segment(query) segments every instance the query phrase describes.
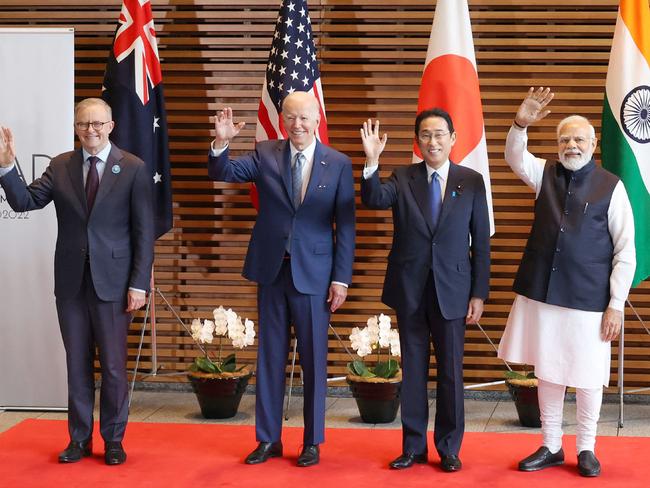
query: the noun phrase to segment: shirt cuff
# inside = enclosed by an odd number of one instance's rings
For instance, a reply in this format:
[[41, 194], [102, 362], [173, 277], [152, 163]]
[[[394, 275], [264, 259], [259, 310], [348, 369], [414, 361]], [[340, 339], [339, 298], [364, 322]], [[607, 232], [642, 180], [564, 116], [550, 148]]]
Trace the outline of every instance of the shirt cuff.
[[373, 165], [375, 166], [368, 167], [364, 167], [363, 172], [363, 178], [367, 180], [368, 179], [377, 171], [378, 167], [378, 165]]
[[619, 311], [623, 312], [625, 307], [625, 301], [612, 297], [611, 296], [608, 307], [613, 309]]
[[341, 282], [336, 281], [332, 281], [331, 284], [337, 284], [345, 287], [346, 288], [350, 287], [348, 285], [348, 284]]
[[214, 158], [219, 156], [228, 148], [229, 144], [227, 144], [222, 148], [218, 148], [218, 149], [214, 147], [214, 140], [213, 140], [210, 145], [210, 150], [211, 154]]
[[144, 290], [132, 287], [127, 288], [131, 291], [139, 292], [142, 293], [146, 294], [146, 291]]
[[0, 168], [0, 178], [4, 176], [14, 169], [15, 165], [15, 163], [12, 163], [10, 166], [2, 168]]

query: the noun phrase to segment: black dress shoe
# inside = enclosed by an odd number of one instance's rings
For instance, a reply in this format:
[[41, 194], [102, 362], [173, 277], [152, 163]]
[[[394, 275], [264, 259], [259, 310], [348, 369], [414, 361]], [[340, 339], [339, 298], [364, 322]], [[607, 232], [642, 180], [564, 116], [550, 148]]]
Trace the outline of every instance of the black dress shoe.
[[281, 441], [276, 442], [260, 442], [256, 448], [246, 457], [245, 462], [247, 464], [258, 464], [266, 462], [269, 458], [276, 457], [282, 457], [283, 449]]
[[105, 443], [105, 465], [118, 465], [123, 464], [126, 460], [127, 456], [122, 446], [121, 442], [109, 441]]
[[401, 455], [388, 464], [391, 469], [403, 469], [410, 468], [414, 463], [423, 464], [427, 464], [427, 453], [418, 454], [410, 453], [402, 453]]
[[578, 470], [580, 475], [586, 477], [595, 477], [600, 475], [601, 469], [600, 464], [593, 451], [584, 450], [580, 452], [578, 456]]
[[58, 459], [59, 463], [74, 463], [80, 461], [84, 457], [92, 456], [92, 439], [84, 441], [70, 441], [66, 449], [59, 454]]
[[552, 454], [546, 446], [541, 446], [536, 452], [519, 462], [519, 470], [528, 472], [533, 471], [537, 471], [548, 467], [560, 465], [564, 464], [564, 453], [561, 448], [557, 453]]
[[297, 460], [297, 466], [302, 467], [306, 467], [315, 465], [319, 463], [319, 445], [305, 445], [302, 450]]
[[459, 471], [462, 467], [462, 463], [457, 455], [442, 455], [441, 458], [441, 467], [444, 471], [448, 472], [452, 472]]

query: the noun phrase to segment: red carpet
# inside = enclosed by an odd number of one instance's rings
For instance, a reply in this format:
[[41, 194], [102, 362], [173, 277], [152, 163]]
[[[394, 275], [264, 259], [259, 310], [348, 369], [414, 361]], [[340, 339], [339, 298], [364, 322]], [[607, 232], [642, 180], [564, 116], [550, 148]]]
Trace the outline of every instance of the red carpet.
[[71, 465], [58, 465], [57, 455], [67, 442], [66, 422], [61, 421], [27, 420], [0, 435], [0, 488], [37, 487], [175, 487], [221, 487], [346, 488], [395, 486], [400, 487], [434, 487], [439, 484], [449, 487], [585, 487], [647, 487], [650, 483], [650, 438], [598, 437], [597, 453], [603, 465], [601, 478], [585, 479], [577, 475], [573, 436], [565, 437], [566, 465], [535, 473], [521, 473], [516, 470], [517, 461], [536, 449], [541, 440], [541, 435], [484, 433], [467, 433], [460, 453], [465, 466], [459, 473], [444, 473], [434, 463], [438, 457], [430, 453], [430, 463], [402, 471], [388, 470], [387, 463], [400, 452], [402, 431], [377, 429], [327, 429], [327, 442], [321, 447], [321, 465], [309, 468], [299, 468], [294, 465], [300, 448], [302, 432], [299, 428], [284, 428], [285, 457], [255, 466], [247, 466], [241, 461], [255, 445], [253, 427], [211, 424], [168, 424], [130, 423], [124, 445], [128, 454], [127, 463], [121, 466], [103, 465], [103, 443], [96, 442], [93, 457]]

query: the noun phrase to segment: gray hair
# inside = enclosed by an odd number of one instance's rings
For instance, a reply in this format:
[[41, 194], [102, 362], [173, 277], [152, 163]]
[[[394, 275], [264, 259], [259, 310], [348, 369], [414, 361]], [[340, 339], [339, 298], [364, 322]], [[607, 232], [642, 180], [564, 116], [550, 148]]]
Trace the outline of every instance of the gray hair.
[[587, 118], [579, 115], [572, 115], [563, 119], [558, 123], [557, 128], [556, 134], [559, 139], [561, 131], [564, 126], [568, 124], [575, 123], [587, 124], [590, 129], [590, 137], [595, 140], [596, 136], [595, 129]]
[[104, 100], [100, 98], [87, 98], [82, 100], [75, 105], [74, 112], [74, 117], [76, 121], [76, 119], [79, 111], [93, 105], [99, 105], [104, 107], [108, 114], [110, 120], [112, 120], [112, 110], [109, 104]]

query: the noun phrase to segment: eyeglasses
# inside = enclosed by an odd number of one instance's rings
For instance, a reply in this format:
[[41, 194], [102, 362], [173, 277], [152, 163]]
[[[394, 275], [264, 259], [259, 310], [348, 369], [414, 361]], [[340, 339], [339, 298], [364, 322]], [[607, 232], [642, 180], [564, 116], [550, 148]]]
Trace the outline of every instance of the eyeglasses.
[[582, 145], [593, 139], [580, 136], [575, 137], [567, 136], [563, 136], [558, 139], [559, 144], [563, 145], [567, 145], [572, 139], [577, 145]]
[[418, 134], [418, 138], [421, 142], [426, 143], [433, 141], [431, 140], [435, 140], [438, 142], [442, 141], [446, 135], [450, 134], [449, 130], [446, 132], [440, 131], [432, 133], [427, 132]]
[[92, 126], [93, 129], [98, 131], [102, 129], [104, 125], [109, 123], [112, 121], [102, 122], [98, 121], [94, 121], [92, 122], [76, 122], [75, 125], [77, 129], [82, 130], [87, 130]]

